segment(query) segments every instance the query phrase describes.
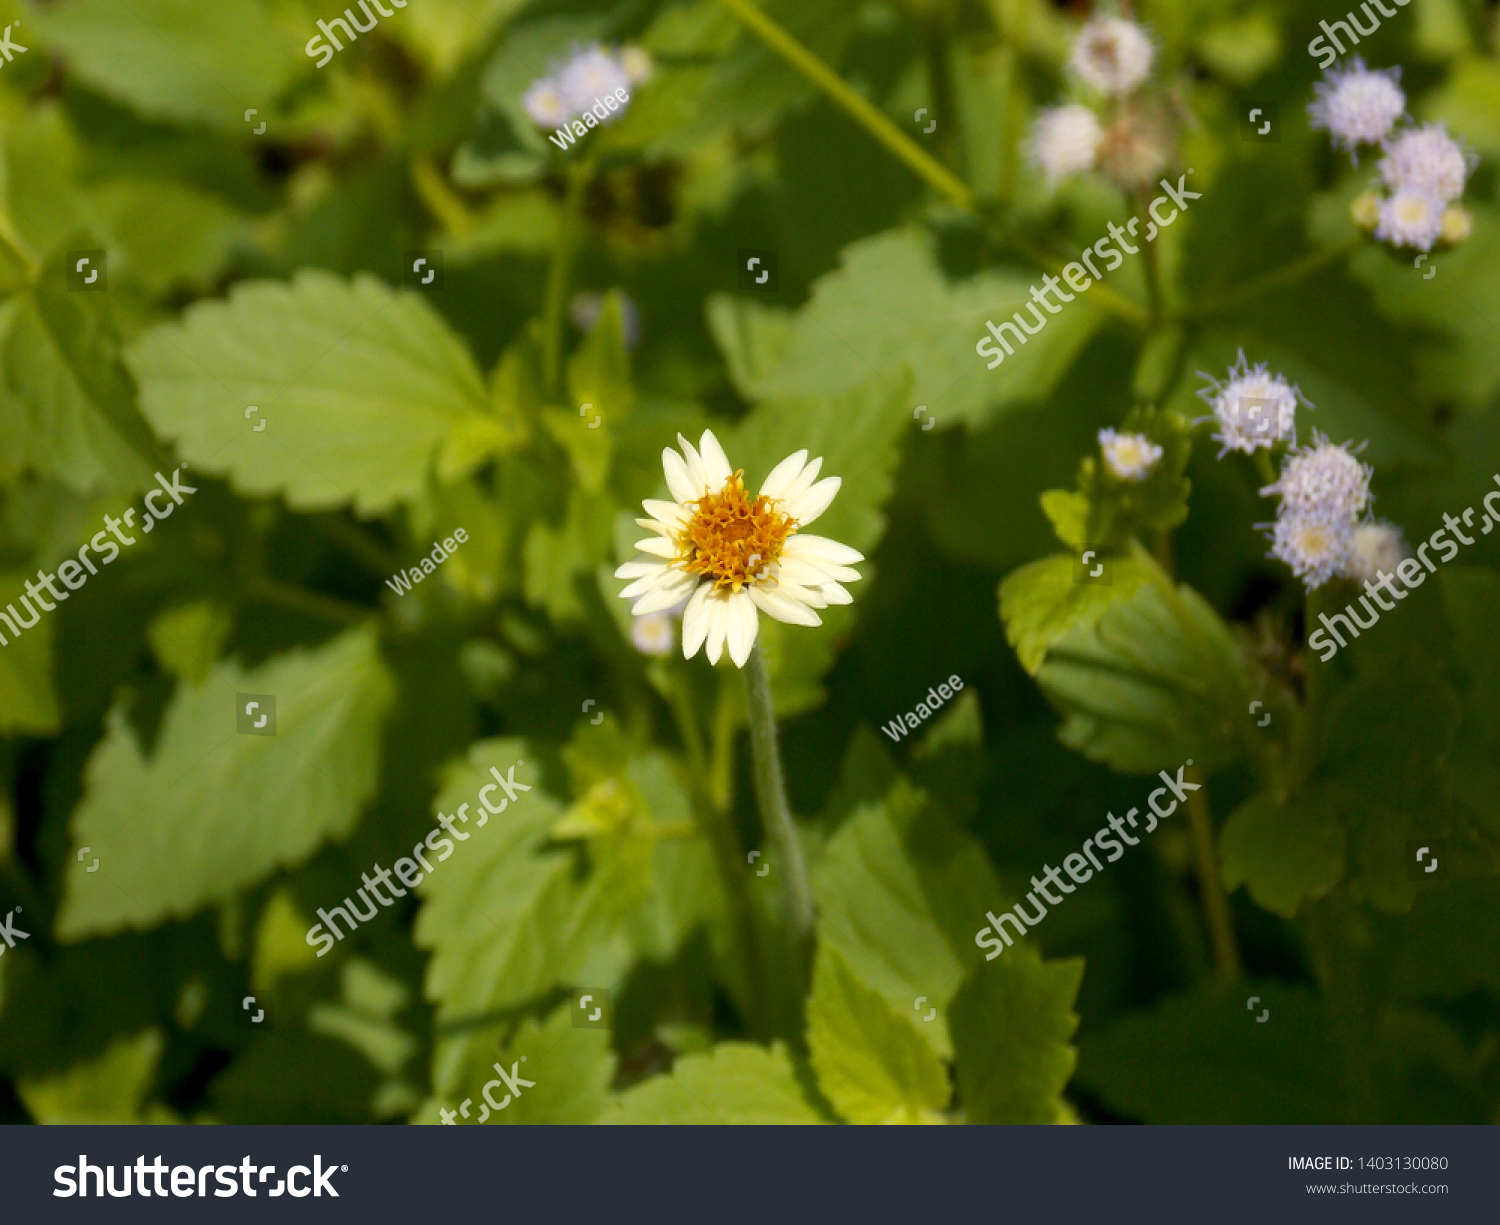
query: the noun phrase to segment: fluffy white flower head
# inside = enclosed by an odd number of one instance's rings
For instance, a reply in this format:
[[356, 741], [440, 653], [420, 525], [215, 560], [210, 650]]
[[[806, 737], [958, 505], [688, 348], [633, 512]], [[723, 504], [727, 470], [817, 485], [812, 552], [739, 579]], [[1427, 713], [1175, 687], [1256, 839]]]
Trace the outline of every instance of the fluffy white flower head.
[[1384, 521], [1373, 520], [1356, 526], [1353, 532], [1351, 551], [1344, 572], [1346, 576], [1360, 583], [1375, 581], [1381, 573], [1394, 574], [1400, 562], [1410, 556], [1399, 527]]
[[567, 123], [574, 114], [556, 81], [549, 77], [544, 77], [533, 83], [522, 98], [522, 106], [531, 120], [540, 127], [554, 127]]
[[1378, 169], [1386, 184], [1397, 194], [1406, 191], [1432, 196], [1445, 203], [1462, 195], [1467, 177], [1472, 167], [1462, 145], [1447, 134], [1445, 126], [1439, 122], [1403, 132], [1385, 144], [1386, 156], [1381, 159]]
[[1359, 461], [1346, 445], [1332, 444], [1327, 437], [1314, 431], [1314, 445], [1301, 449], [1286, 457], [1279, 481], [1261, 490], [1263, 495], [1278, 494], [1282, 500], [1281, 512], [1348, 523], [1351, 534], [1357, 520], [1369, 504], [1372, 469]]
[[1082, 29], [1072, 51], [1070, 66], [1076, 75], [1088, 84], [1108, 95], [1117, 96], [1128, 93], [1144, 81], [1150, 72], [1154, 57], [1154, 47], [1141, 26], [1118, 17], [1100, 16], [1090, 20]]
[[1107, 466], [1114, 475], [1121, 480], [1140, 481], [1145, 479], [1163, 455], [1163, 447], [1153, 443], [1143, 435], [1134, 433], [1119, 434], [1112, 428], [1101, 429], [1098, 438]]
[[1291, 567], [1295, 576], [1303, 580], [1309, 592], [1325, 583], [1346, 568], [1352, 550], [1353, 526], [1337, 517], [1291, 512], [1282, 514], [1274, 523], [1271, 536], [1273, 544], [1269, 556], [1280, 559]]
[[1092, 110], [1082, 105], [1074, 104], [1043, 110], [1034, 124], [1031, 143], [1032, 158], [1045, 174], [1050, 188], [1065, 177], [1088, 172], [1095, 167], [1103, 131], [1098, 119]]
[[1437, 196], [1415, 190], [1403, 189], [1381, 202], [1379, 220], [1374, 233], [1377, 238], [1391, 243], [1398, 247], [1409, 247], [1429, 252], [1442, 234], [1445, 205]]
[[679, 434], [679, 450], [663, 449], [663, 467], [672, 501], [648, 500], [642, 503], [649, 517], [636, 521], [654, 534], [634, 546], [648, 557], [620, 565], [615, 577], [632, 581], [619, 594], [636, 601], [631, 611], [638, 617], [666, 609], [685, 599], [682, 639], [684, 657], [692, 658], [705, 643], [709, 660], [717, 664], [726, 644], [734, 664], [743, 668], [758, 635], [758, 611], [793, 625], [821, 625], [816, 609], [853, 602], [843, 584], [861, 577], [851, 566], [864, 559], [856, 550], [829, 539], [801, 532], [827, 509], [842, 483], [836, 476], [818, 480], [822, 458], [809, 461], [805, 449], [786, 458], [771, 471], [754, 500], [746, 495], [741, 471], [734, 471], [712, 431], [704, 431], [697, 449]]
[[1282, 439], [1295, 441], [1295, 414], [1299, 402], [1312, 407], [1281, 374], [1271, 375], [1265, 362], [1250, 368], [1242, 348], [1236, 364], [1229, 368], [1227, 381], [1223, 383], [1207, 374], [1199, 373], [1212, 384], [1197, 393], [1211, 406], [1219, 431], [1211, 437], [1222, 444], [1219, 458], [1232, 450], [1251, 453], [1260, 448], [1269, 448]]
[[1359, 144], [1375, 144], [1387, 137], [1405, 110], [1405, 96], [1399, 85], [1400, 67], [1370, 71], [1357, 56], [1350, 67], [1325, 69], [1325, 79], [1313, 87], [1318, 99], [1308, 107], [1311, 128], [1330, 131], [1335, 147], [1342, 145], [1353, 151]]
[[[617, 60], [595, 43], [577, 53], [557, 74], [558, 86], [574, 114], [581, 114], [605, 96], [630, 85], [628, 76]], [[612, 119], [617, 112], [610, 112]]]
[[649, 656], [665, 656], [671, 652], [675, 643], [675, 637], [672, 614], [664, 610], [635, 618], [632, 623], [632, 643], [638, 651]]

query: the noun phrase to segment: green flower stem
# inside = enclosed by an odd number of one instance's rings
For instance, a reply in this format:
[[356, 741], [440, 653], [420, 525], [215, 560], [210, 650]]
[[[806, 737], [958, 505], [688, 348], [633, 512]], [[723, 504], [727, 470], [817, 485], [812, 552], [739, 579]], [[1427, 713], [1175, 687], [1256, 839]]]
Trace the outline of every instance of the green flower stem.
[[362, 623], [374, 615], [374, 610], [311, 591], [267, 577], [260, 577], [247, 584], [243, 595], [248, 601], [272, 605], [290, 611], [337, 623], [350, 625]]
[[1254, 453], [1254, 457], [1258, 474], [1266, 485], [1275, 484], [1278, 478], [1273, 466], [1269, 449], [1258, 449]]
[[814, 920], [812, 897], [803, 858], [786, 799], [777, 743], [777, 733], [768, 672], [758, 643], [753, 647], [744, 672], [747, 690], [756, 790], [763, 823], [777, 859], [774, 868], [780, 880], [786, 925], [794, 942], [799, 943], [811, 934]]
[[1186, 803], [1190, 838], [1192, 844], [1203, 909], [1213, 951], [1216, 975], [1220, 981], [1232, 983], [1240, 979], [1242, 971], [1227, 895], [1223, 885], [1215, 851], [1213, 826], [1208, 807], [1205, 781], [1198, 790], [1188, 794]]
[[546, 286], [543, 310], [543, 388], [546, 395], [555, 401], [562, 395], [561, 366], [563, 319], [575, 244], [581, 227], [581, 209], [584, 190], [592, 171], [592, 162], [587, 162], [566, 167], [567, 187]]
[[948, 200], [967, 211], [975, 212], [976, 201], [972, 190], [946, 168], [920, 148], [879, 110], [846, 83], [816, 55], [806, 48], [750, 0], [718, 0], [724, 7], [793, 67], [827, 95], [830, 100], [870, 133], [874, 138]]
[[[1159, 254], [1152, 241], [1145, 241], [1142, 246], [1151, 325], [1154, 329], [1162, 322], [1164, 315], [1164, 301], [1159, 262]], [[1146, 191], [1135, 192], [1136, 215], [1147, 216], [1149, 201]]]

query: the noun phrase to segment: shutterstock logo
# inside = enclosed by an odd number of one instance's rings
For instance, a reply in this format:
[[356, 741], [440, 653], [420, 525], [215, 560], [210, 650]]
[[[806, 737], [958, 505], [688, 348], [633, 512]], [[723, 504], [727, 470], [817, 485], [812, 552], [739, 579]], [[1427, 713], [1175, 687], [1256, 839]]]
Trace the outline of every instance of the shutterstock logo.
[[[276, 1173], [273, 1165], [257, 1167], [246, 1154], [240, 1165], [166, 1166], [159, 1154], [150, 1166], [141, 1155], [133, 1165], [121, 1165], [121, 1189], [115, 1189], [115, 1166], [90, 1165], [87, 1156], [80, 1154], [77, 1165], [60, 1165], [53, 1174], [60, 1189], [54, 1190], [53, 1197], [88, 1196], [91, 1177], [97, 1196], [122, 1198], [137, 1194], [149, 1198], [153, 1193], [146, 1176], [151, 1175], [156, 1196], [206, 1197], [209, 1175], [216, 1180], [213, 1196], [227, 1198], [240, 1193], [253, 1198], [262, 1191], [271, 1198], [288, 1192], [294, 1197], [340, 1195], [331, 1182], [335, 1172], [347, 1172], [348, 1165], [323, 1165], [320, 1153], [314, 1156], [314, 1166], [294, 1165], [270, 1188], [263, 1184]], [[169, 1174], [171, 1183], [170, 1192], [163, 1181]], [[135, 1191], [132, 1190], [132, 1170], [135, 1175]]]

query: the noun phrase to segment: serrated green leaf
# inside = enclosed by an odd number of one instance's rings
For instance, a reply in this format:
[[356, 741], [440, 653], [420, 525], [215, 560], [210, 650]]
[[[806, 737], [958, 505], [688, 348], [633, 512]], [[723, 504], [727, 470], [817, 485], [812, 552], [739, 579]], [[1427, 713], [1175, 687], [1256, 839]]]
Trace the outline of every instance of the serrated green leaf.
[[809, 1104], [784, 1048], [778, 1043], [769, 1050], [747, 1043], [722, 1043], [707, 1054], [685, 1056], [677, 1061], [671, 1073], [652, 1079], [626, 1092], [599, 1121], [608, 1124], [778, 1125], [817, 1124], [826, 1122]]
[[999, 584], [1000, 614], [1005, 626], [1006, 635], [1023, 668], [1035, 677], [1050, 649], [1076, 627], [1083, 630], [1094, 625], [1116, 601], [1130, 597], [1139, 585], [1143, 576], [1137, 564], [1125, 557], [1115, 559], [1111, 587], [1080, 582], [1075, 578], [1078, 562], [1072, 554], [1060, 554], [1038, 560], [1010, 574]]
[[1076, 1053], [1070, 1042], [1079, 1020], [1073, 1010], [1085, 968], [1082, 958], [1044, 962], [1035, 949], [1023, 943], [1011, 946], [998, 960], [977, 965], [948, 1008], [956, 1052], [955, 1064], [960, 1098], [969, 1124], [1051, 1123], [1057, 1121], [1063, 1105], [1061, 1096], [1076, 1064]]
[[[85, 767], [87, 790], [70, 822], [75, 844], [91, 846], [102, 862], [95, 874], [70, 858], [56, 934], [65, 941], [183, 916], [255, 884], [277, 869], [304, 862], [326, 839], [346, 836], [377, 784], [380, 724], [393, 692], [372, 629], [360, 628], [314, 650], [297, 649], [249, 672], [232, 663], [220, 663], [202, 688], [181, 688], [168, 709], [152, 755], [143, 757], [121, 705], [109, 712], [106, 736]], [[275, 737], [236, 733], [236, 693], [273, 694], [277, 700]]]
[[113, 180], [92, 193], [100, 227], [110, 238], [109, 278], [133, 281], [152, 293], [160, 293], [180, 283], [203, 288], [225, 266], [234, 243], [249, 236], [243, 216], [217, 197], [169, 180]]
[[[140, 385], [142, 408], [160, 433], [172, 437], [198, 470], [226, 474], [237, 488], [250, 495], [283, 492], [290, 504], [301, 509], [326, 508], [350, 501], [367, 516], [414, 497], [424, 484], [435, 450], [461, 430], [476, 428], [488, 417], [485, 387], [468, 351], [417, 293], [399, 292], [364, 274], [348, 282], [319, 271], [302, 271], [289, 284], [242, 282], [225, 302], [202, 302], [186, 311], [181, 322], [158, 325], [131, 346], [127, 359]], [[254, 433], [245, 412], [252, 404], [266, 429]]]
[[149, 115], [204, 123], [222, 130], [242, 131], [244, 109], [257, 104], [265, 111], [298, 67], [298, 57], [282, 42], [262, 5], [252, 0], [217, 0], [209, 5], [190, 0], [138, 0], [125, 6], [106, 0], [70, 0], [35, 11], [35, 21], [56, 52], [63, 53], [80, 78]]
[[156, 1124], [181, 1122], [170, 1109], [156, 1103], [146, 1105], [163, 1047], [161, 1031], [151, 1028], [132, 1037], [118, 1036], [99, 1057], [75, 1066], [58, 1075], [44, 1079], [19, 1079], [16, 1091], [35, 1122], [45, 1125], [72, 1124]]
[[[1046, 328], [992, 372], [974, 347], [989, 335], [985, 322], [1007, 319], [1031, 300], [1028, 285], [1019, 273], [987, 272], [950, 287], [933, 258], [930, 239], [917, 231], [899, 230], [857, 241], [842, 253], [842, 267], [815, 282], [809, 304], [796, 315], [792, 334], [777, 362], [741, 391], [750, 396], [841, 394], [882, 375], [909, 372], [912, 382], [907, 410], [924, 403], [938, 424], [980, 424], [1003, 406], [1046, 398], [1098, 324], [1100, 316], [1086, 308], [1073, 308], [1050, 320]], [[735, 352], [741, 325], [732, 308], [714, 304], [709, 312], [716, 339], [738, 374], [757, 369], [764, 360]]]
[[[0, 622], [0, 636], [6, 640], [0, 647], [0, 731], [10, 734], [54, 734], [59, 728], [60, 714], [52, 679], [53, 647], [53, 626], [46, 614], [41, 612], [38, 624], [16, 636], [13, 631], [20, 627]], [[24, 593], [24, 584], [30, 575], [0, 573], [0, 597], [8, 601], [0, 610], [10, 622], [16, 622], [14, 596]]]
[[1183, 607], [1211, 660], [1201, 660], [1161, 596], [1150, 583], [1141, 583], [1130, 597], [1113, 601], [1097, 621], [1076, 623], [1056, 641], [1036, 676], [1045, 694], [1066, 716], [1058, 736], [1070, 747], [1126, 773], [1148, 773], [1192, 758], [1200, 770], [1210, 771], [1237, 758], [1240, 750], [1236, 729], [1222, 709], [1211, 685], [1214, 671], [1229, 678], [1240, 675], [1236, 649], [1225, 625], [1212, 608], [1185, 584], [1177, 588]]
[[967, 970], [981, 956], [973, 941], [974, 918], [992, 905], [1000, 890], [981, 849], [970, 837], [957, 831], [918, 793], [902, 783], [882, 803], [861, 805], [830, 840], [812, 874], [819, 910], [819, 937], [846, 960], [858, 978], [876, 991], [899, 1013], [910, 1011], [917, 996], [925, 996], [940, 1012], [933, 1022], [923, 1024], [921, 1034], [941, 1057], [951, 1057], [952, 1046], [943, 1012]]
[[1285, 918], [1293, 918], [1304, 900], [1319, 898], [1344, 878], [1345, 829], [1336, 814], [1340, 805], [1349, 803], [1349, 797], [1325, 788], [1300, 796], [1284, 806], [1267, 794], [1257, 795], [1237, 809], [1226, 822], [1218, 840], [1225, 887], [1231, 891], [1245, 884], [1256, 903]]
[[947, 1105], [951, 1092], [946, 1071], [930, 1045], [903, 1015], [898, 1015], [882, 995], [860, 982], [846, 962], [830, 944], [819, 948], [807, 1010], [809, 1055], [823, 1093], [847, 1122], [861, 1124], [938, 1122], [937, 1113]]

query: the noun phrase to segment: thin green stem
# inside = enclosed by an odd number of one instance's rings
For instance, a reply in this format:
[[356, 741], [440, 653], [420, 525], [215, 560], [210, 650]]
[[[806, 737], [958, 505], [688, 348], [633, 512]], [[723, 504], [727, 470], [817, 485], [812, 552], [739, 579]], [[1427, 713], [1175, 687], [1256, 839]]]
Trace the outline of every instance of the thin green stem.
[[564, 313], [575, 245], [581, 221], [581, 210], [583, 195], [592, 167], [590, 162], [567, 166], [567, 189], [550, 266], [543, 307], [543, 373], [544, 393], [554, 401], [562, 395], [561, 364]]
[[335, 515], [329, 515], [320, 520], [320, 527], [331, 540], [363, 565], [372, 573], [382, 577], [396, 573], [401, 567], [395, 555], [388, 552], [360, 530]]
[[374, 610], [301, 588], [269, 577], [262, 577], [249, 582], [245, 591], [245, 598], [250, 601], [268, 604], [299, 613], [342, 624], [358, 624], [370, 619]]
[[1361, 234], [1307, 255], [1292, 263], [1258, 277], [1217, 301], [1191, 308], [1179, 317], [1204, 317], [1224, 313], [1247, 303], [1280, 286], [1293, 283], [1325, 266], [1338, 262], [1365, 246], [1368, 240], [1366, 236]]
[[1273, 466], [1270, 451], [1266, 449], [1257, 449], [1254, 453], [1254, 458], [1259, 476], [1266, 485], [1275, 484], [1278, 478]]
[[[853, 89], [822, 61], [750, 0], [718, 0], [724, 7], [794, 68], [828, 96], [830, 100], [870, 133], [875, 139], [949, 201], [970, 212], [975, 211], [975, 198], [971, 189], [940, 163], [920, 148], [878, 109]], [[940, 116], [940, 123], [950, 117]]]
[[[1164, 302], [1159, 263], [1159, 254], [1153, 241], [1144, 241], [1142, 245], [1150, 318], [1150, 325], [1153, 329], [1162, 322], [1164, 315]], [[1137, 215], [1147, 215], [1148, 198], [1145, 192], [1137, 192], [1135, 197]]]
[[1200, 898], [1210, 936], [1217, 978], [1223, 982], [1236, 982], [1243, 975], [1227, 896], [1219, 869], [1214, 840], [1214, 833], [1204, 784], [1188, 794], [1186, 803], [1189, 829], [1200, 890]]
[[756, 643], [744, 670], [747, 692], [757, 797], [764, 827], [778, 861], [775, 865], [781, 884], [784, 913], [788, 930], [794, 941], [799, 942], [811, 934], [814, 918], [812, 897], [801, 849], [786, 798], [777, 743], [777, 732], [768, 673], [760, 647]]
[[936, 147], [940, 160], [951, 169], [958, 170], [957, 109], [949, 59], [950, 40], [946, 11], [939, 8], [929, 12], [923, 22], [923, 52], [930, 97], [937, 126], [935, 130]]

